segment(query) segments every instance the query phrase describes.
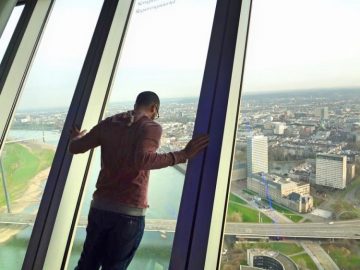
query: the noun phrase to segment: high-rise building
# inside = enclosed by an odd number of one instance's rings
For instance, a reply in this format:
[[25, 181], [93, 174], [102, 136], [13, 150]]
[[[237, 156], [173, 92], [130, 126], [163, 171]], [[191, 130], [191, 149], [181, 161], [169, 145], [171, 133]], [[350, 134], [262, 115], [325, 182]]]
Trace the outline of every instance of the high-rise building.
[[253, 136], [247, 138], [247, 177], [251, 177], [253, 173], [260, 173], [258, 172], [268, 173], [268, 141], [267, 137], [263, 136]]
[[319, 185], [331, 187], [340, 189], [344, 189], [346, 186], [347, 161], [347, 157], [338, 155], [330, 154], [317, 154], [316, 159], [316, 184]]
[[329, 119], [328, 107], [319, 107], [321, 108], [316, 108], [315, 112], [315, 116], [320, 117], [320, 119], [326, 120]]
[[286, 124], [281, 122], [275, 122], [274, 125], [274, 134], [277, 135], [283, 135], [286, 128]]

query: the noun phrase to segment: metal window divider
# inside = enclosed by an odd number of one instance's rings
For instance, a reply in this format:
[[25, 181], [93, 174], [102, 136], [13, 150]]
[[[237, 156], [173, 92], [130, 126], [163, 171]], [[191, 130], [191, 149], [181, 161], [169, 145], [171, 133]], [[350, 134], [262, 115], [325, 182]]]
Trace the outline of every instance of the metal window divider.
[[[219, 251], [221, 244], [221, 236], [223, 228], [223, 218], [225, 214], [227, 186], [230, 173], [234, 130], [236, 119], [228, 113], [235, 110], [233, 104], [238, 102], [234, 90], [240, 95], [238, 86], [232, 83], [234, 70], [241, 73], [236, 75], [242, 79], [243, 69], [243, 62], [239, 63], [241, 68], [233, 69], [237, 65], [234, 61], [236, 50], [238, 55], [244, 55], [246, 46], [248, 22], [251, 0], [224, 0], [217, 3], [206, 64], [195, 125], [194, 134], [208, 133], [210, 137], [210, 143], [205, 153], [189, 162], [174, 240], [170, 269], [217, 269], [219, 265]], [[242, 46], [237, 47], [239, 40]], [[224, 143], [229, 145], [224, 147]]]

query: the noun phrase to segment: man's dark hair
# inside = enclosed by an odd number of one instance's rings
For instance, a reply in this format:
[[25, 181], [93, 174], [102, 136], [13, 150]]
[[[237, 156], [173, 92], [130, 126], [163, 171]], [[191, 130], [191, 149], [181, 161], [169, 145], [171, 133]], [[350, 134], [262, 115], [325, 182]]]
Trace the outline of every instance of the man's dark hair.
[[135, 104], [137, 106], [149, 106], [155, 103], [158, 107], [160, 106], [160, 102], [159, 98], [157, 94], [151, 91], [145, 91], [143, 92], [142, 92], [137, 96]]

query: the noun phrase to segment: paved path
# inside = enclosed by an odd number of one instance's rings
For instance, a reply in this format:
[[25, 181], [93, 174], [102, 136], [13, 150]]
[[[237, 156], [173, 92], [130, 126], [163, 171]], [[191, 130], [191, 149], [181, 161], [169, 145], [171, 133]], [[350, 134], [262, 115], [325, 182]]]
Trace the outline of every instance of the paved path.
[[332, 259], [324, 250], [319, 244], [312, 242], [301, 242], [301, 244], [305, 251], [310, 255], [314, 262], [320, 270], [340, 270], [340, 269], [335, 263]]
[[288, 255], [288, 257], [292, 257], [304, 254], [308, 254], [304, 251], [300, 251], [302, 252], [293, 253], [295, 254]]
[[317, 258], [307, 246], [306, 244], [302, 242], [301, 244], [303, 248], [306, 252], [311, 258], [316, 265], [318, 269], [319, 270], [324, 270], [324, 269]]

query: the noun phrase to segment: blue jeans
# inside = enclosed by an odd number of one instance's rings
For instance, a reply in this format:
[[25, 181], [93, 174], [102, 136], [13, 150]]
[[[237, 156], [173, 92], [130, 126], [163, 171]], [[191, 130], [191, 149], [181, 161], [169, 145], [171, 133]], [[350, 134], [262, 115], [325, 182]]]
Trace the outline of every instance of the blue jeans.
[[77, 266], [74, 270], [98, 270], [102, 265], [102, 270], [120, 270], [127, 269], [140, 243], [144, 232], [145, 222], [145, 218], [143, 217], [131, 216], [113, 212], [100, 210], [95, 208], [90, 208], [88, 219], [87, 234], [82, 253]]

